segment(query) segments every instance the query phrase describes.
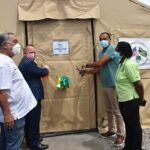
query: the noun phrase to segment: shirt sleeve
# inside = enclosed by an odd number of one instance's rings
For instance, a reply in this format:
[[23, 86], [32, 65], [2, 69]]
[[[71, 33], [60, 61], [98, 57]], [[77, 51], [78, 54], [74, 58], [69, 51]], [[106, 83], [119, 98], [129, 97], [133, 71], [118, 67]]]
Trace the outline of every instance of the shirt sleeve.
[[128, 63], [125, 68], [126, 75], [130, 82], [134, 83], [135, 82], [139, 80], [140, 80], [140, 74], [139, 69], [137, 65], [138, 64], [133, 63], [129, 65]]
[[42, 68], [38, 67], [38, 66], [35, 62], [31, 62], [28, 64], [28, 68], [27, 68], [29, 73], [32, 75], [39, 77], [46, 76], [48, 75], [48, 69], [46, 68]]
[[0, 90], [9, 90], [11, 88], [12, 84], [12, 72], [10, 67], [1, 65], [0, 68]]
[[115, 47], [113, 46], [112, 46], [108, 47], [108, 49], [106, 51], [104, 55], [107, 56], [108, 56], [113, 59], [114, 58], [116, 53], [115, 52]]

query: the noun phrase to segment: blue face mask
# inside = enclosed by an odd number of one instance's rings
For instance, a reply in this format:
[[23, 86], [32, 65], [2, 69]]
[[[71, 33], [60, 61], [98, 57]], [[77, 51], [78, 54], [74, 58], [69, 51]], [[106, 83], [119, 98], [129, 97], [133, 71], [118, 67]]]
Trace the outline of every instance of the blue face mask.
[[99, 45], [103, 48], [107, 48], [109, 46], [109, 42], [106, 40], [101, 40], [100, 42], [99, 40]]

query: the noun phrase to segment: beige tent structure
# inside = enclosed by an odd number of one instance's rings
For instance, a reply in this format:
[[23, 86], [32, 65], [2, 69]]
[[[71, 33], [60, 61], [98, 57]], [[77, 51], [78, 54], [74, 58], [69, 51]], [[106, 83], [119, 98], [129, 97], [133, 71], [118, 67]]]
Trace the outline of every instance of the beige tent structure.
[[[106, 0], [29, 0], [15, 0], [11, 1], [5, 0], [1, 0], [0, 11], [1, 9], [0, 18], [1, 23], [0, 27], [0, 31], [10, 31], [16, 33], [22, 45], [33, 44], [37, 50], [37, 60], [38, 65], [45, 64], [49, 66], [50, 73], [48, 79], [43, 79], [43, 83], [45, 92], [45, 98], [42, 102], [41, 133], [85, 130], [96, 129], [98, 126], [100, 130], [102, 130], [101, 125], [106, 116], [102, 90], [99, 76], [96, 77], [89, 75], [83, 77], [79, 76], [76, 66], [80, 67], [84, 64], [91, 62], [97, 59], [98, 52], [100, 51], [98, 44], [98, 37], [100, 33], [106, 31], [112, 33], [112, 43], [117, 44], [119, 38], [150, 38], [150, 13], [149, 6], [143, 5], [142, 0], [112, 0], [114, 1]], [[146, 107], [141, 108], [141, 123], [143, 128], [150, 128], [150, 122], [149, 118], [150, 114], [149, 107], [150, 73], [148, 68], [144, 70], [141, 70], [141, 74], [145, 90], [145, 97], [148, 101]], [[63, 75], [67, 76], [71, 79], [70, 87], [66, 89], [59, 89], [56, 87], [58, 78]], [[66, 51], [60, 52], [55, 45], [58, 43], [66, 48]], [[15, 58], [16, 64], [20, 61], [21, 56], [20, 55]]]

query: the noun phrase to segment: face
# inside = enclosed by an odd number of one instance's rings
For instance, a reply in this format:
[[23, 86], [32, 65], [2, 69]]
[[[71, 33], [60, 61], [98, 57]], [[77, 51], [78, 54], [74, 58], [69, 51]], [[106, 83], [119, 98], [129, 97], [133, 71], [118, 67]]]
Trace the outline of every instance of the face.
[[111, 40], [107, 34], [103, 34], [101, 35], [100, 35], [99, 39], [100, 41], [105, 40], [107, 40], [110, 44]]
[[32, 46], [28, 46], [24, 54], [27, 58], [34, 61], [34, 60], [36, 56], [36, 51], [34, 47]]
[[13, 51], [12, 50], [14, 45], [18, 43], [18, 41], [15, 35], [10, 35], [10, 38], [9, 39], [4, 46], [5, 51], [6, 53], [9, 57], [13, 57], [14, 55]]
[[111, 40], [107, 34], [101, 34], [99, 38], [100, 42], [99, 40], [99, 44], [103, 49], [107, 49], [109, 47]]
[[31, 46], [28, 46], [26, 51], [26, 55], [28, 53], [29, 54], [36, 53], [35, 48]]
[[118, 53], [119, 52], [118, 45], [117, 45], [115, 49]]
[[117, 45], [115, 50], [120, 54], [121, 57], [123, 55], [121, 51], [120, 50], [119, 46]]

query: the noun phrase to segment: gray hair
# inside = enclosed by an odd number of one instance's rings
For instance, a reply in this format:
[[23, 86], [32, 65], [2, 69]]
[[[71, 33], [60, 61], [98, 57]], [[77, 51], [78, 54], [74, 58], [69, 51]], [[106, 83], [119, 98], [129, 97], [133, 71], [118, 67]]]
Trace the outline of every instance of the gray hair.
[[0, 33], [0, 51], [2, 48], [3, 44], [9, 40], [10, 39], [10, 35], [13, 35], [13, 33], [9, 32], [2, 32], [4, 33]]

